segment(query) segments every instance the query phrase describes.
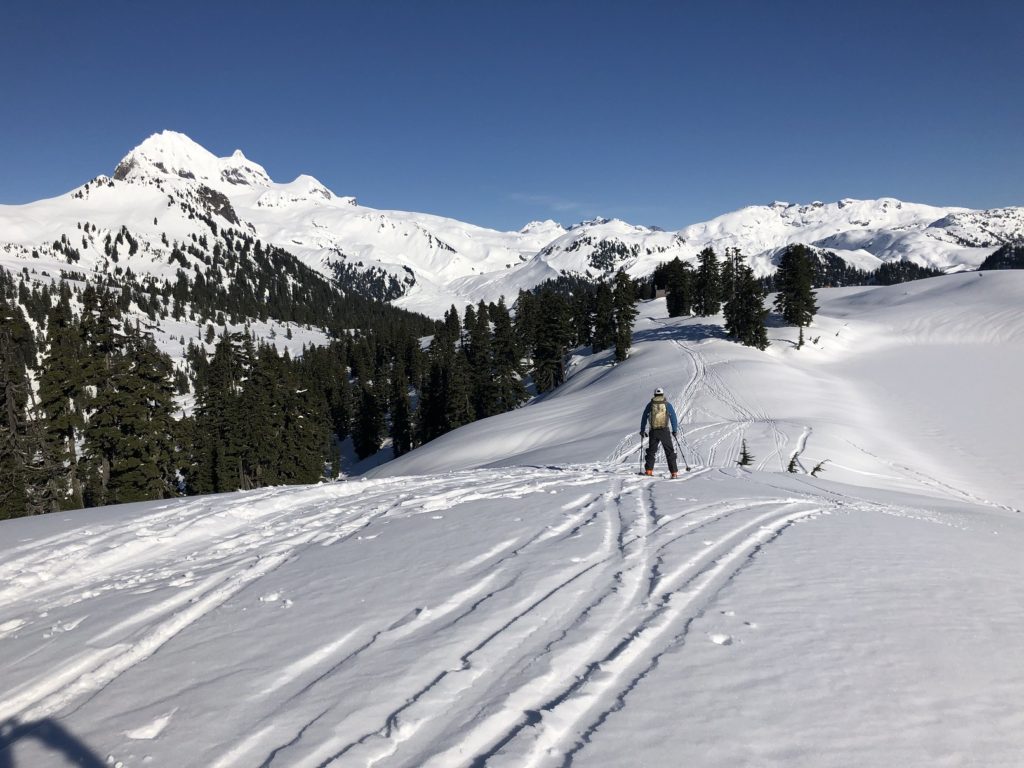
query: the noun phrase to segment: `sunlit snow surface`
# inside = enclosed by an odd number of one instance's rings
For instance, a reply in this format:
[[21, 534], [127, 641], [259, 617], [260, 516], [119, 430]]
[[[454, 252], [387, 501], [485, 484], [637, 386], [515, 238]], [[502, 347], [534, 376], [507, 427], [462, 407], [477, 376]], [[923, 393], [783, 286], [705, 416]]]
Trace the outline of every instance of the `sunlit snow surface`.
[[[772, 347], [764, 354], [714, 338], [718, 321], [666, 319], [663, 301], [644, 304], [631, 360], [614, 367], [602, 356], [580, 358], [562, 390], [525, 409], [464, 428], [360, 480], [73, 512], [0, 524], [0, 724], [19, 737], [0, 757], [16, 767], [79, 764], [190, 766], [1018, 766], [1024, 763], [1024, 578], [1019, 383], [1024, 370], [1024, 274], [954, 276], [889, 288], [820, 292], [821, 311], [804, 350], [792, 349], [792, 329], [771, 328]], [[678, 481], [636, 475], [640, 411], [653, 386], [665, 386], [681, 415], [683, 444], [691, 471]], [[756, 458], [750, 472], [735, 465], [743, 438]], [[817, 479], [807, 473], [821, 459], [830, 459]], [[783, 471], [796, 452], [799, 473]]]

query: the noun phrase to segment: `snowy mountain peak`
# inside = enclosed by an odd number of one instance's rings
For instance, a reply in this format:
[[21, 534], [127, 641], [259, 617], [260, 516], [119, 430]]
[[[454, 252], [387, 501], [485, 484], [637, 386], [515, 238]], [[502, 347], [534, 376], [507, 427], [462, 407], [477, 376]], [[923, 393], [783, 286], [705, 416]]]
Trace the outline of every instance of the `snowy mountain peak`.
[[[256, 201], [257, 206], [263, 208], [280, 208], [300, 206], [308, 204], [317, 205], [327, 201], [339, 200], [332, 191], [315, 178], [304, 173], [288, 184], [281, 184], [275, 185], [260, 194]], [[356, 205], [355, 198], [345, 198], [341, 201]]]
[[114, 179], [129, 181], [173, 177], [199, 181], [214, 186], [233, 185], [270, 186], [271, 180], [263, 167], [247, 159], [241, 151], [236, 149], [230, 157], [219, 158], [186, 135], [178, 132], [165, 130], [150, 136], [121, 160], [114, 172]]
[[574, 224], [569, 227], [569, 230], [584, 229], [588, 227], [597, 226], [609, 223], [614, 220], [599, 216], [597, 216], [590, 219], [583, 220]]
[[545, 220], [534, 220], [525, 225], [518, 233], [522, 235], [539, 236], [544, 236], [551, 240], [565, 233], [566, 229], [559, 223], [550, 219]]
[[289, 190], [298, 193], [303, 193], [310, 197], [319, 197], [325, 199], [333, 199], [334, 193], [318, 180], [312, 176], [305, 174], [299, 174], [290, 184], [286, 185]]

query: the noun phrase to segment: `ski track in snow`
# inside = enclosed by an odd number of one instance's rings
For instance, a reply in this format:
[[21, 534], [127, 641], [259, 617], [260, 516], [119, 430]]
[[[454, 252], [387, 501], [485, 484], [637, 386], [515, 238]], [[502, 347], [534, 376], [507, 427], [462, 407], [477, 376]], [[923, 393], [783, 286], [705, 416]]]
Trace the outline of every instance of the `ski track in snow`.
[[[629, 706], [631, 692], [654, 671], [663, 655], [686, 646], [691, 626], [756, 557], [791, 526], [835, 512], [871, 512], [953, 527], [967, 527], [950, 516], [816, 488], [801, 461], [812, 427], [778, 420], [729, 389], [726, 363], [710, 363], [695, 345], [672, 340], [685, 356], [690, 376], [676, 398], [683, 449], [693, 471], [670, 483], [637, 475], [630, 464], [639, 449], [636, 433], [623, 437], [603, 463], [509, 468], [249, 492], [230, 507], [212, 498], [167, 504], [118, 522], [103, 523], [9, 547], [0, 568], [0, 606], [28, 598], [40, 608], [36, 616], [2, 616], [0, 638], [38, 628], [48, 638], [69, 632], [92, 633], [62, 665], [9, 690], [0, 701], [0, 722], [72, 714], [186, 630], [307, 550], [380, 535], [380, 524], [498, 500], [522, 500], [527, 522], [516, 536], [502, 536], [450, 568], [457, 577], [450, 592], [389, 619], [372, 619], [333, 634], [280, 669], [262, 675], [256, 688], [275, 703], [248, 724], [246, 736], [211, 759], [209, 765], [427, 767], [524, 766], [534, 768], [580, 764], [595, 735], [612, 715]], [[745, 435], [757, 424], [775, 446], [753, 469], [781, 472], [795, 458], [808, 492], [760, 480], [751, 482], [750, 494], [713, 501], [686, 498], [689, 483], [731, 473]], [[167, 594], [108, 627], [90, 627], [89, 601], [115, 591], [139, 596], [159, 588]], [[932, 492], [961, 501], [1020, 511], [976, 496], [850, 443], [853, 447]], [[362, 669], [392, 671], [387, 683], [359, 708], [351, 708], [331, 694], [357, 684]], [[136, 740], [157, 739], [177, 710], [168, 707], [126, 734]], [[533, 501], [563, 492], [554, 509], [532, 518]], [[417, 664], [396, 671], [410, 642], [417, 643]], [[729, 646], [732, 637], [717, 633], [709, 641]], [[281, 594], [264, 590], [261, 600], [277, 603]], [[575, 541], [581, 554], [562, 557]]]
[[[685, 355], [690, 377], [677, 397], [670, 397], [676, 409], [679, 426], [679, 438], [684, 460], [691, 466], [733, 466], [739, 457], [742, 442], [750, 428], [756, 424], [764, 425], [770, 433], [774, 449], [758, 459], [754, 469], [764, 471], [785, 470], [791, 454], [789, 447], [792, 442], [789, 435], [765, 409], [747, 404], [727, 385], [718, 369], [729, 364], [725, 362], [710, 363], [696, 346], [674, 338], [670, 343]], [[635, 456], [640, 456], [637, 435], [631, 434], [623, 438], [608, 457], [608, 461], [623, 464]], [[728, 420], [723, 420], [708, 408], [716, 402], [724, 406]], [[648, 318], [662, 327], [668, 324], [656, 318]]]
[[[806, 475], [809, 471], [800, 459], [814, 430], [807, 424], [792, 425], [800, 429], [800, 435], [794, 442], [780, 422], [771, 416], [765, 408], [746, 403], [726, 383], [718, 369], [730, 366], [727, 361], [709, 363], [696, 345], [672, 338], [671, 343], [685, 354], [692, 374], [678, 397], [673, 399], [680, 425], [680, 441], [686, 457], [694, 464], [710, 467], [727, 467], [735, 465], [748, 430], [756, 424], [763, 425], [769, 430], [774, 449], [756, 460], [752, 468], [757, 471], [786, 471], [791, 458], [796, 458], [798, 470]], [[1018, 508], [992, 501], [944, 482], [920, 470], [875, 454], [847, 440], [851, 446], [925, 490], [963, 501], [1020, 513]], [[636, 438], [631, 435], [620, 441], [610, 459], [624, 464], [637, 451]], [[708, 406], [716, 402], [724, 406], [732, 417], [724, 422], [716, 417]], [[667, 326], [665, 321], [649, 317], [655, 324]]]
[[[585, 738], [612, 709], [620, 708], [629, 690], [665, 650], [681, 642], [690, 621], [760, 548], [794, 521], [819, 514], [819, 505], [800, 499], [754, 499], [696, 505], [673, 517], [657, 517], [649, 479], [611, 476], [609, 490], [594, 497], [582, 497], [564, 523], [539, 534], [491, 564], [487, 584], [506, 580], [505, 565], [530, 549], [556, 544], [587, 526], [600, 525], [601, 545], [585, 560], [560, 569], [535, 584], [529, 594], [513, 603], [484, 612], [474, 609], [437, 631], [459, 630], [459, 639], [477, 637], [469, 646], [454, 642], [448, 659], [420, 688], [388, 692], [394, 708], [380, 707], [380, 728], [363, 734], [350, 732], [344, 719], [333, 725], [331, 736], [296, 763], [289, 749], [304, 745], [300, 735], [315, 723], [302, 723], [295, 738], [275, 747], [261, 765], [422, 765], [426, 766], [539, 765], [561, 749], [579, 749]], [[682, 563], [663, 573], [666, 556], [684, 543], [689, 553]], [[496, 683], [511, 676], [521, 681], [496, 702], [490, 694]], [[397, 636], [374, 635], [373, 652], [385, 655]], [[496, 601], [501, 593], [489, 592], [480, 601]], [[502, 553], [489, 551], [479, 557], [481, 563]], [[436, 742], [449, 742], [448, 748], [434, 752]], [[593, 472], [579, 474], [579, 480], [593, 480]], [[479, 616], [474, 627], [462, 626], [475, 616]], [[318, 712], [317, 722], [331, 715]]]
[[967, 491], [960, 489], [919, 470], [877, 455], [854, 443], [847, 441], [853, 448], [874, 459], [885, 466], [895, 470], [911, 480], [929, 490], [937, 492], [941, 495], [950, 497], [970, 503], [983, 505], [1019, 514], [1022, 510], [1012, 506], [992, 501]]
[[[411, 499], [395, 498], [391, 483], [385, 483], [381, 492], [360, 495], [356, 504], [327, 504], [325, 510], [298, 516], [297, 511], [340, 492], [344, 495], [359, 484], [323, 486], [296, 494], [293, 488], [258, 492], [230, 511], [205, 512], [210, 500], [181, 505], [95, 532], [82, 544], [80, 532], [68, 537], [54, 537], [19, 548], [0, 567], [0, 576], [7, 585], [0, 593], [5, 603], [28, 591], [49, 602], [49, 611], [70, 608], [110, 590], [147, 590], [157, 586], [196, 587], [146, 609], [121, 624], [107, 628], [92, 640], [101, 643], [129, 633], [134, 626], [146, 626], [143, 635], [82, 653], [61, 670], [9, 692], [0, 705], [0, 720], [16, 716], [29, 719], [46, 717], [103, 688], [120, 675], [156, 652], [162, 645], [252, 583], [282, 565], [307, 546], [340, 541], [358, 534], [376, 519], [402, 507], [409, 516], [450, 507], [460, 499], [515, 498], [526, 492], [517, 478], [506, 487], [500, 485], [478, 492], [458, 488]], [[219, 535], [209, 540], [207, 551], [189, 549], [210, 532], [201, 530], [204, 523], [217, 519]], [[447, 482], [444, 478], [418, 485], [418, 490]], [[538, 491], [564, 478], [533, 484]], [[184, 573], [178, 564], [182, 558], [195, 568]], [[75, 630], [78, 621], [61, 626], [61, 631]], [[135, 537], [131, 544], [122, 546], [118, 540]], [[206, 580], [195, 576], [204, 572], [211, 572]]]
[[[92, 536], [55, 537], [18, 548], [4, 569], [35, 562], [33, 574], [6, 587], [9, 596], [28, 591], [43, 596], [53, 611], [70, 609], [110, 589], [179, 585], [180, 596], [158, 601], [120, 625], [102, 628], [79, 654], [47, 674], [9, 692], [0, 705], [0, 718], [36, 719], [74, 712], [172, 639], [308, 547], [327, 546], [359, 535], [381, 518], [423, 515], [469, 502], [523, 497], [578, 486], [577, 496], [561, 506], [561, 518], [522, 538], [504, 540], [459, 565], [459, 572], [473, 576], [463, 588], [437, 604], [422, 606], [385, 626], [352, 628], [265, 680], [261, 689], [282, 701], [268, 717], [251, 725], [249, 738], [220, 757], [220, 766], [240, 762], [267, 765], [540, 765], [580, 747], [610, 711], [622, 707], [629, 691], [664, 651], [682, 641], [690, 621], [764, 544], [797, 519], [815, 516], [821, 507], [804, 499], [755, 498], [674, 506], [672, 515], [659, 515], [654, 487], [661, 481], [620, 472], [616, 463], [568, 469], [490, 470], [409, 482], [354, 483], [252, 493], [234, 510], [215, 512], [203, 501], [169, 506], [129, 523], [94, 528]], [[371, 707], [380, 721], [375, 731], [359, 730], [369, 715], [313, 706], [319, 687], [363, 663], [383, 664], [414, 636], [424, 646], [423, 661], [430, 668], [407, 676], [413, 687], [389, 687]], [[536, 574], [523, 560], [529, 557], [555, 562], [564, 543], [582, 535], [595, 541], [586, 555]], [[219, 525], [205, 548], [188, 532]], [[119, 538], [143, 543], [115, 558]], [[294, 712], [311, 712], [312, 720], [294, 722]], [[691, 480], [714, 470], [704, 468], [686, 477]], [[666, 486], [681, 491], [687, 481]], [[184, 555], [188, 570], [175, 565]], [[357, 485], [371, 486], [351, 496]]]

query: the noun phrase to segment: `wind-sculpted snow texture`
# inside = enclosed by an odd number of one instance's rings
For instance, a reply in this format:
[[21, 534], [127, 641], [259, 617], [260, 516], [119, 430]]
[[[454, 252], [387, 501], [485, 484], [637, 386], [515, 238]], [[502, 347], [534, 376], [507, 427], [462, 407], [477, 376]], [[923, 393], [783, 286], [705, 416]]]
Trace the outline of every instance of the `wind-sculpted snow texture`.
[[[612, 367], [602, 355], [578, 359], [568, 383], [540, 402], [442, 438], [362, 480], [79, 511], [0, 523], [0, 760], [19, 767], [67, 764], [43, 736], [58, 722], [69, 740], [111, 765], [264, 766], [677, 766], [1021, 765], [1024, 760], [1024, 634], [1020, 447], [1002, 433], [1020, 427], [1015, 388], [991, 382], [999, 369], [1019, 382], [1024, 318], [1012, 309], [1024, 286], [1016, 274], [951, 276], [893, 288], [826, 291], [807, 348], [793, 350], [791, 329], [773, 328], [767, 355], [717, 339], [718, 319], [669, 320], [660, 301], [644, 304], [630, 360]], [[693, 470], [678, 480], [638, 476], [639, 413], [654, 386], [665, 386], [680, 416], [682, 445]], [[742, 439], [756, 458], [747, 470], [735, 465]], [[824, 477], [808, 472], [827, 457]]]

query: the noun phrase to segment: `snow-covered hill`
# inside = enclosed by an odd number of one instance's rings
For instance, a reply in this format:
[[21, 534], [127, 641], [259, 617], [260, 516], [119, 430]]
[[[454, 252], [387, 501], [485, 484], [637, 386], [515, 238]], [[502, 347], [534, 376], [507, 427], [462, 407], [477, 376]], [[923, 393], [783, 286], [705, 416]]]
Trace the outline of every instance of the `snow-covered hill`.
[[[441, 216], [366, 208], [350, 196], [338, 196], [314, 178], [303, 174], [290, 183], [273, 182], [263, 168], [239, 152], [220, 159], [182, 134], [166, 131], [152, 136], [126, 155], [109, 178], [103, 175], [64, 196], [22, 206], [0, 206], [0, 266], [59, 274], [61, 269], [89, 272], [115, 269], [101, 246], [106, 234], [127, 230], [141, 245], [118, 265], [137, 274], [172, 280], [178, 266], [169, 259], [171, 244], [209, 233], [211, 223], [237, 227], [296, 255], [307, 265], [334, 279], [340, 269], [370, 273], [380, 297], [439, 318], [449, 306], [507, 297], [564, 272], [598, 276], [622, 267], [637, 277], [651, 272], [658, 263], [677, 257], [692, 261], [703, 247], [739, 247], [760, 274], [769, 274], [779, 248], [796, 241], [830, 250], [861, 269], [874, 269], [880, 262], [904, 259], [946, 270], [973, 268], [1004, 241], [1024, 238], [1024, 208], [983, 211], [912, 204], [888, 198], [876, 200], [844, 200], [830, 204], [753, 206], [672, 232], [605, 219], [582, 222], [567, 229], [553, 221], [533, 222], [517, 232], [499, 232]], [[68, 246], [52, 246], [66, 237]], [[86, 222], [97, 229], [83, 233]]]
[[[308, 766], [692, 766], [1017, 765], [1024, 750], [1024, 661], [1014, 641], [1024, 630], [1020, 599], [1024, 537], [1021, 420], [1017, 385], [1024, 373], [1024, 273], [957, 274], [889, 288], [823, 289], [810, 344], [797, 352], [792, 329], [771, 328], [772, 345], [764, 354], [723, 340], [718, 319], [668, 319], [661, 300], [643, 305], [631, 358], [615, 367], [601, 356], [578, 357], [571, 380], [527, 408], [464, 427], [359, 480], [90, 510], [0, 522], [0, 759], [18, 766], [97, 765]], [[665, 386], [681, 416], [680, 438], [692, 471], [675, 481], [636, 476], [640, 409], [654, 386]], [[756, 459], [749, 471], [735, 466], [742, 439]]]

